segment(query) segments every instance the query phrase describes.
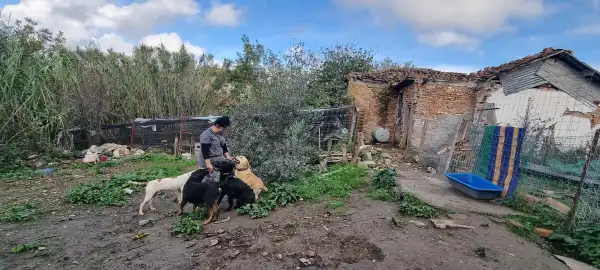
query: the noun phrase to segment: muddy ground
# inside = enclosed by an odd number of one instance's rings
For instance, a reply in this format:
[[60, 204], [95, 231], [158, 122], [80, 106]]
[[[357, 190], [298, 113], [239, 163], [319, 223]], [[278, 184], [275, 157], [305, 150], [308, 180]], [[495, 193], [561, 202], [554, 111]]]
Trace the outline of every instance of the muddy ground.
[[[206, 226], [203, 235], [187, 238], [178, 238], [171, 235], [171, 225], [177, 218], [174, 192], [164, 192], [156, 198], [157, 211], [148, 211], [143, 217], [137, 216], [137, 207], [143, 196], [142, 192], [136, 192], [129, 204], [123, 207], [107, 207], [72, 205], [63, 201], [66, 188], [88, 180], [84, 177], [56, 178], [11, 182], [0, 182], [0, 201], [3, 211], [7, 205], [31, 200], [42, 201], [44, 214], [41, 219], [23, 223], [0, 223], [0, 269], [561, 269], [568, 268], [546, 251], [508, 231], [504, 225], [498, 224], [486, 216], [468, 213], [455, 221], [462, 224], [474, 226], [474, 229], [436, 229], [426, 220], [420, 220], [428, 226], [422, 229], [410, 222], [418, 219], [399, 216], [396, 204], [369, 200], [359, 191], [346, 200], [344, 207], [328, 211], [327, 202], [301, 202], [272, 212], [268, 218], [252, 220], [231, 212], [222, 212], [221, 218], [231, 217], [231, 221]], [[11, 246], [29, 242], [40, 242], [47, 250], [17, 254], [9, 253]], [[144, 238], [134, 241], [134, 234], [140, 232], [150, 233]], [[152, 219], [152, 223], [142, 226], [138, 223], [143, 219]], [[398, 217], [399, 225], [393, 225], [392, 217]]]

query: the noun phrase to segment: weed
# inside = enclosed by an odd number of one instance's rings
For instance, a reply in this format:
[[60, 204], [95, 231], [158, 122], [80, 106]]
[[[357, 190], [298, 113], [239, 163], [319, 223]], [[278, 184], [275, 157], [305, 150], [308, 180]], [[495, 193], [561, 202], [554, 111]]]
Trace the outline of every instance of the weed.
[[18, 169], [20, 170], [11, 171], [0, 174], [0, 179], [5, 180], [13, 181], [18, 180], [22, 180], [34, 178], [36, 176], [44, 174], [40, 171], [33, 170], [29, 169]]
[[396, 170], [393, 168], [386, 168], [388, 169], [383, 169], [378, 171], [373, 177], [371, 185], [375, 188], [378, 189], [391, 189], [396, 186]]
[[170, 155], [163, 153], [150, 153], [142, 155], [141, 155], [124, 158], [124, 160], [131, 161], [146, 161], [156, 163], [173, 162], [177, 161], [181, 161], [183, 160], [179, 157]]
[[274, 209], [274, 205], [267, 203], [263, 203], [266, 201], [263, 200], [256, 203], [252, 204], [245, 205], [237, 209], [236, 212], [240, 215], [247, 215], [252, 219], [256, 218], [260, 218], [267, 217], [272, 210]]
[[18, 205], [8, 208], [2, 215], [2, 219], [7, 221], [16, 222], [28, 221], [36, 219], [39, 212], [39, 204], [25, 203], [27, 204]]
[[366, 184], [364, 177], [367, 172], [365, 169], [352, 165], [340, 165], [336, 166], [332, 166], [327, 173], [319, 175], [314, 175], [306, 177], [298, 182], [298, 191], [303, 198], [311, 200], [316, 200], [328, 196], [339, 198], [344, 198], [349, 196], [350, 192], [354, 189], [360, 188]]
[[404, 196], [399, 205], [399, 212], [404, 215], [413, 216], [420, 218], [431, 218], [435, 217], [439, 215], [439, 211], [434, 207], [424, 202], [418, 198], [411, 194], [405, 192]]
[[392, 189], [378, 188], [370, 187], [366, 197], [368, 197], [374, 200], [384, 201], [391, 202], [397, 202], [399, 201], [399, 197], [396, 192]]
[[203, 226], [203, 222], [208, 216], [207, 211], [203, 209], [198, 211], [189, 213], [185, 213], [182, 217], [173, 223], [172, 230], [172, 234], [178, 236], [188, 236], [198, 234], [202, 232], [204, 228]]
[[345, 203], [342, 201], [329, 201], [327, 205], [328, 208], [332, 209], [336, 209], [344, 207]]
[[67, 199], [70, 203], [79, 204], [97, 204], [109, 206], [112, 205], [123, 205], [127, 200], [127, 195], [124, 190], [126, 188], [140, 188], [137, 186], [132, 186], [129, 181], [140, 182], [145, 182], [160, 178], [172, 177], [180, 174], [180, 170], [184, 168], [187, 163], [178, 163], [170, 166], [159, 166], [149, 169], [145, 169], [135, 172], [131, 172], [116, 174], [104, 181], [94, 181], [81, 184], [70, 189], [67, 193]]
[[576, 229], [567, 234], [561, 234], [559, 233], [553, 234], [549, 237], [549, 241], [553, 244], [554, 248], [562, 251], [569, 255], [590, 262], [594, 267], [600, 268], [600, 226], [591, 226], [589, 227], [584, 227]]
[[270, 212], [278, 206], [284, 206], [289, 204], [295, 202], [301, 198], [298, 192], [297, 187], [291, 184], [281, 183], [273, 183], [269, 188], [269, 192], [257, 202], [253, 204], [246, 205], [237, 209], [236, 212], [240, 215], [248, 215], [251, 219], [258, 218], [262, 218], [268, 216]]
[[29, 251], [35, 251], [43, 249], [43, 248], [40, 244], [36, 243], [26, 243], [24, 244], [19, 244], [15, 246], [12, 247], [11, 250], [12, 253], [21, 253]]

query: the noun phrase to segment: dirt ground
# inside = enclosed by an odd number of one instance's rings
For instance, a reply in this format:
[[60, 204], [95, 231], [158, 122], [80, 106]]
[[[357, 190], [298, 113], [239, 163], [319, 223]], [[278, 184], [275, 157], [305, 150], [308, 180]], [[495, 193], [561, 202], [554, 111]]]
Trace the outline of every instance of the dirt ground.
[[[170, 234], [172, 224], [177, 218], [174, 192], [164, 192], [156, 198], [157, 211], [148, 211], [144, 217], [137, 216], [137, 207], [143, 196], [142, 192], [136, 192], [128, 205], [121, 207], [103, 207], [71, 205], [63, 201], [66, 189], [79, 182], [86, 181], [85, 177], [73, 177], [67, 181], [43, 179], [21, 182], [0, 182], [0, 202], [3, 206], [33, 199], [44, 201], [44, 216], [39, 220], [22, 223], [0, 223], [0, 269], [300, 269], [568, 269], [565, 265], [534, 244], [526, 241], [484, 215], [467, 213], [456, 222], [476, 227], [473, 229], [436, 229], [426, 220], [421, 220], [428, 227], [420, 228], [410, 222], [420, 220], [398, 215], [397, 206], [389, 203], [370, 200], [358, 191], [347, 199], [343, 208], [327, 211], [327, 203], [300, 202], [288, 207], [276, 209], [268, 218], [252, 220], [231, 212], [222, 212], [221, 218], [232, 217], [229, 222], [207, 225], [202, 235], [189, 238], [177, 238]], [[36, 241], [48, 248], [44, 252], [13, 254], [8, 251], [13, 245]], [[145, 239], [133, 240], [136, 232], [150, 233]], [[149, 224], [141, 226], [139, 220], [152, 219]], [[398, 217], [399, 226], [393, 224], [392, 217]]]

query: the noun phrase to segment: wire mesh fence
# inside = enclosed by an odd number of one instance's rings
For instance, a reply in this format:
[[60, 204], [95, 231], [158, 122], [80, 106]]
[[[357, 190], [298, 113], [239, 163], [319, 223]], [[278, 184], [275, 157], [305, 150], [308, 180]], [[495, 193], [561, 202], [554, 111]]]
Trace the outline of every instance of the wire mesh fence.
[[[79, 129], [71, 130], [73, 146], [75, 150], [85, 150], [93, 144], [115, 143], [143, 149], [158, 148], [172, 150], [175, 146], [183, 152], [193, 152], [194, 145], [198, 142], [200, 134], [212, 124], [219, 116], [207, 116], [205, 117], [191, 117], [157, 118], [150, 119], [138, 118], [126, 123], [103, 125], [100, 131], [90, 131]], [[308, 132], [312, 135], [312, 143], [322, 151], [327, 152], [341, 151], [342, 140], [351, 140], [358, 112], [354, 106], [346, 106], [335, 108], [323, 108], [310, 110], [310, 123]], [[245, 121], [242, 119], [231, 119], [235, 121]]]
[[590, 154], [590, 145], [596, 129], [594, 123], [597, 119], [595, 108], [587, 102], [572, 97], [561, 91], [554, 89], [541, 88], [526, 90], [505, 96], [501, 89], [489, 97], [483, 113], [475, 120], [465, 117], [467, 124], [457, 130], [456, 140], [448, 142], [448, 150], [442, 154], [451, 155], [447, 168], [449, 172], [472, 172], [489, 179], [488, 169], [489, 161], [495, 157], [490, 151], [490, 144], [498, 143], [498, 138], [486, 132], [486, 125], [519, 127], [524, 129], [524, 138], [520, 151], [520, 158], [517, 168], [519, 194], [549, 205], [564, 214], [568, 213], [573, 205], [574, 197], [589, 153], [590, 162], [587, 174], [584, 178], [584, 182], [579, 206], [574, 214], [574, 225], [597, 224], [600, 220], [600, 150]]

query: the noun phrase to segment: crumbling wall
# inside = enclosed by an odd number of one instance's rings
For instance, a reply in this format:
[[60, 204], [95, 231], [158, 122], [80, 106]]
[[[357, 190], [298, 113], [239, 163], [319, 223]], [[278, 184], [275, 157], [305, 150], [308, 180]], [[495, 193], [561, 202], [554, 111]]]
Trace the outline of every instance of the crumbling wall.
[[[397, 94], [391, 93], [389, 84], [382, 83], [368, 82], [357, 80], [350, 80], [348, 88], [349, 93], [355, 104], [359, 108], [358, 131], [363, 133], [364, 139], [369, 142], [371, 141], [371, 132], [374, 127], [379, 126], [386, 127], [391, 133], [394, 126], [396, 115]], [[383, 99], [379, 97], [382, 93], [389, 95], [387, 104], [383, 104]]]

